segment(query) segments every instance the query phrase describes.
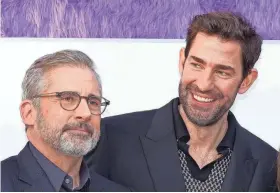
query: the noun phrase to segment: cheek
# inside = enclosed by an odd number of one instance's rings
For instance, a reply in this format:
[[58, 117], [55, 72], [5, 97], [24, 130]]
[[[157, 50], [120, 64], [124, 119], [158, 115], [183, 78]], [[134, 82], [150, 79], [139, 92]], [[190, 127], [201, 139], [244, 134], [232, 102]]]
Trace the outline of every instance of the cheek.
[[235, 82], [228, 82], [226, 81], [221, 84], [217, 85], [218, 89], [223, 93], [224, 97], [226, 97], [230, 98], [235, 97], [235, 96], [237, 93], [239, 85]]
[[45, 117], [53, 118], [55, 117], [59, 117], [59, 116], [61, 113], [61, 108], [58, 108], [58, 105], [56, 103], [49, 101], [42, 101], [41, 106], [41, 112], [44, 116]]
[[45, 110], [43, 114], [46, 120], [50, 123], [52, 123], [56, 125], [63, 125], [68, 123], [71, 118], [72, 117], [71, 112], [68, 112], [62, 109], [48, 108], [50, 109]]
[[94, 129], [99, 130], [100, 130], [100, 128], [101, 118], [96, 116], [94, 118], [94, 115], [91, 119], [90, 123], [93, 127]]
[[189, 70], [191, 69], [188, 69], [186, 66], [181, 77], [181, 81], [185, 84], [187, 84], [196, 80], [199, 76], [199, 75], [198, 73], [200, 72], [194, 72]]

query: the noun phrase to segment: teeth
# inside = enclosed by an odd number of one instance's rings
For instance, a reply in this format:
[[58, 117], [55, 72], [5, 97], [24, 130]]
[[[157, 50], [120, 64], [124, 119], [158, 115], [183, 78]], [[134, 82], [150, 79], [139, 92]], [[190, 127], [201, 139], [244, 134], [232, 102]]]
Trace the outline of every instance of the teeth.
[[197, 95], [194, 95], [194, 97], [197, 101], [204, 102], [211, 102], [215, 99], [213, 99], [201, 97]]

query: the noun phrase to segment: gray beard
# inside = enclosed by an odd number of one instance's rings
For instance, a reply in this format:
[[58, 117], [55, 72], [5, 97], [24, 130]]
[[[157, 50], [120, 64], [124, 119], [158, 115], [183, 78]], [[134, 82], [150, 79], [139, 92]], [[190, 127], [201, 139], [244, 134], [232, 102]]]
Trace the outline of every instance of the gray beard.
[[100, 136], [100, 132], [94, 130], [91, 137], [91, 135], [87, 135], [72, 133], [68, 131], [66, 131], [62, 132], [62, 128], [55, 127], [47, 124], [40, 112], [40, 114], [37, 121], [38, 129], [40, 135], [45, 142], [51, 146], [51, 147], [59, 152], [63, 153], [63, 154], [75, 157], [80, 157], [85, 155], [90, 151], [95, 148], [99, 140]]

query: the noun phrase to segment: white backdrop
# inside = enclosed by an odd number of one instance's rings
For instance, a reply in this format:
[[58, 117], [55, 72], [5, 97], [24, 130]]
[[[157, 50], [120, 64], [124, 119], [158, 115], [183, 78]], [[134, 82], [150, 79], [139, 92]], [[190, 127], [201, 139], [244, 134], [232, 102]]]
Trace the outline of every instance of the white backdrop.
[[[34, 60], [48, 53], [51, 53], [63, 49], [78, 49], [86, 53], [95, 61], [103, 83], [104, 96], [111, 100], [111, 104], [104, 116], [114, 115], [129, 112], [157, 108], [167, 103], [173, 98], [178, 96], [177, 92], [179, 80], [178, 63], [179, 51], [185, 44], [183, 40], [122, 40], [112, 39], [108, 40], [84, 39], [46, 39], [6, 38], [0, 40], [0, 84], [1, 88], [0, 113], [0, 131], [1, 135], [0, 154], [0, 160], [16, 154], [22, 149], [26, 142], [24, 127], [21, 121], [19, 111], [19, 107], [21, 96], [21, 82], [26, 70]], [[244, 95], [238, 96], [234, 106], [232, 109], [240, 123], [249, 130], [270, 144], [277, 149], [280, 147], [280, 127], [278, 121], [280, 117], [280, 41], [265, 41], [263, 47], [261, 58], [256, 66], [259, 71], [259, 78], [250, 90]]]

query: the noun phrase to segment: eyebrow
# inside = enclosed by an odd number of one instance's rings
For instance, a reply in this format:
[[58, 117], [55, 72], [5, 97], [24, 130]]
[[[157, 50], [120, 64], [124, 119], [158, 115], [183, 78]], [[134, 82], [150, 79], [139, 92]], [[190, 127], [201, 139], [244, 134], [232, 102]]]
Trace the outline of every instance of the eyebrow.
[[194, 56], [191, 56], [189, 57], [197, 62], [204, 64], [206, 64], [206, 62], [202, 59], [198, 57]]
[[62, 91], [65, 92], [71, 92], [79, 94], [80, 96], [84, 96], [91, 97], [101, 98], [102, 97], [96, 94], [90, 93], [87, 95], [82, 95], [81, 92], [77, 91], [73, 91], [69, 90], [70, 91]]
[[214, 67], [221, 70], [226, 70], [230, 71], [235, 72], [234, 68], [230, 66], [219, 64], [218, 64]]
[[[228, 70], [234, 72], [235, 72], [235, 69], [232, 67], [227, 65], [221, 64], [217, 64], [216, 63], [215, 68], [223, 70]], [[206, 63], [207, 62], [202, 59], [198, 57], [194, 56], [190, 56], [191, 59], [195, 60], [195, 61], [205, 65]]]
[[88, 97], [94, 97], [100, 99], [101, 99], [101, 96], [99, 96], [95, 94], [89, 94]]

